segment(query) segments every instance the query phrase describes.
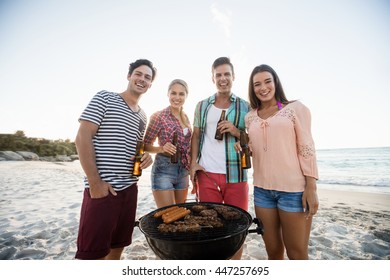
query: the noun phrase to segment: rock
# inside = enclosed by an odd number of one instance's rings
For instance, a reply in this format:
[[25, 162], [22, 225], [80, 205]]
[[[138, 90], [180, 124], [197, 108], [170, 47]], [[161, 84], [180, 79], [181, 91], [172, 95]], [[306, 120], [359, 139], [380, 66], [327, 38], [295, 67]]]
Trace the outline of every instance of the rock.
[[79, 160], [79, 156], [77, 155], [70, 155], [70, 158], [73, 162], [75, 160]]
[[17, 151], [15, 152], [22, 156], [25, 160], [30, 160], [28, 161], [35, 160], [33, 161], [39, 160], [39, 156], [36, 154], [32, 152], [22, 151]]
[[47, 156], [39, 156], [35, 153], [26, 151], [15, 151], [17, 152], [9, 151], [0, 151], [0, 161], [25, 161], [23, 160], [32, 161], [38, 161], [59, 162], [69, 162], [77, 160], [79, 160], [79, 156], [77, 154], [68, 156], [67, 155]]
[[0, 151], [0, 157], [7, 159], [5, 160], [18, 161], [22, 161], [26, 160], [22, 156], [15, 152], [11, 151]]
[[57, 161], [55, 157], [51, 156], [42, 156], [41, 158], [40, 156], [40, 161], [55, 162]]
[[64, 162], [68, 162], [72, 161], [70, 157], [65, 155], [57, 155], [56, 157], [56, 161]]

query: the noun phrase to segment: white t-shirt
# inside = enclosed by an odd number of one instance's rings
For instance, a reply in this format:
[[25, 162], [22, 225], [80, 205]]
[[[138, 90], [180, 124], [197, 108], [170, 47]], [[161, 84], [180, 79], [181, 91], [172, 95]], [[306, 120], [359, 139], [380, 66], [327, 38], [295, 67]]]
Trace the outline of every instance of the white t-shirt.
[[215, 139], [216, 128], [222, 112], [222, 110], [212, 105], [208, 111], [207, 116], [204, 141], [201, 153], [201, 157], [199, 163], [206, 171], [214, 173], [222, 174], [226, 174], [226, 165], [225, 142], [225, 138], [221, 141]]

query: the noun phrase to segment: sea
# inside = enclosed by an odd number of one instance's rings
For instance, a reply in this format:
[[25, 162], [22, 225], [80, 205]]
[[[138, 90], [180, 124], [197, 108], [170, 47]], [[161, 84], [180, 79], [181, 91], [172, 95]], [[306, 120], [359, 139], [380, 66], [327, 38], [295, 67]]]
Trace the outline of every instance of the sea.
[[390, 194], [390, 147], [376, 147], [374, 148], [359, 148], [337, 149], [323, 149], [317, 150], [317, 161], [319, 173], [319, 178], [317, 185], [322, 188], [365, 192]]

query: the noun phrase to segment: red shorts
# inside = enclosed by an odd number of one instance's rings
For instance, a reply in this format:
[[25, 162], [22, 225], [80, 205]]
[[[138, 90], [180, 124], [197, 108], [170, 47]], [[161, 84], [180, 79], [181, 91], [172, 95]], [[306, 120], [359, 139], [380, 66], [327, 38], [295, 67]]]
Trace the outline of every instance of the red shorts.
[[231, 205], [236, 206], [248, 212], [248, 197], [249, 187], [247, 182], [230, 183], [226, 183], [226, 174], [220, 174], [207, 172], [208, 176], [203, 172], [197, 172], [198, 190], [198, 197], [200, 202], [212, 202], [223, 203]]
[[79, 231], [78, 233], [76, 259], [85, 259], [87, 260], [100, 259], [109, 254], [111, 248], [121, 248], [130, 245], [132, 241], [132, 234], [134, 229], [137, 203], [138, 188], [137, 183], [121, 191], [117, 191], [117, 196], [113, 196], [110, 192], [107, 197], [96, 199], [91, 199], [88, 187], [84, 191], [84, 197], [81, 209]]

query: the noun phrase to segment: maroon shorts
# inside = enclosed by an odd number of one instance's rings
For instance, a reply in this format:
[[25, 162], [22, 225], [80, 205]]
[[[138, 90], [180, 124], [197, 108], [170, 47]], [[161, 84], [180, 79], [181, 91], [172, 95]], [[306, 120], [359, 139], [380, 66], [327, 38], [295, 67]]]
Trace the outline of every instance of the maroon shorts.
[[88, 187], [84, 191], [84, 197], [81, 208], [79, 229], [77, 243], [76, 259], [83, 259], [90, 260], [102, 258], [109, 254], [111, 248], [121, 248], [130, 245], [132, 241], [132, 234], [134, 229], [137, 203], [138, 188], [137, 183], [121, 191], [117, 191], [117, 196], [113, 196], [110, 192], [107, 197], [96, 199], [91, 199]]
[[197, 176], [198, 184], [198, 194], [200, 202], [212, 202], [223, 203], [235, 206], [240, 208], [248, 212], [248, 201], [249, 197], [248, 190], [249, 192], [248, 182], [226, 183], [226, 174], [220, 174], [207, 172], [208, 177], [204, 172], [198, 172]]

